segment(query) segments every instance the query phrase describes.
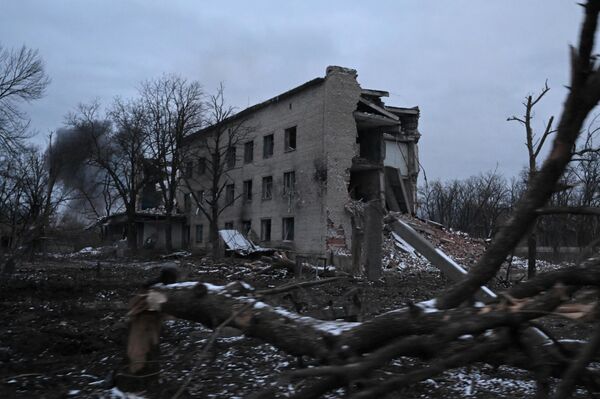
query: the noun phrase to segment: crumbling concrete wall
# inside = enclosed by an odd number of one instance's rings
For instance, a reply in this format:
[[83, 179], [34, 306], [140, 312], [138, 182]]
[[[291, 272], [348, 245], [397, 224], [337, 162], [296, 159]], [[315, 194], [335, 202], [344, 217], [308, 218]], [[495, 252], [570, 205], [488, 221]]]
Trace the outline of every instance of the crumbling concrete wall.
[[[325, 84], [323, 125], [324, 123], [323, 148], [327, 164], [327, 188], [324, 206], [326, 219], [324, 225], [334, 225], [333, 231], [352, 232], [350, 215], [343, 206], [349, 201], [348, 187], [350, 180], [350, 169], [352, 165], [352, 158], [358, 153], [359, 149], [356, 143], [357, 129], [353, 113], [359, 100], [361, 89], [356, 79], [357, 75], [355, 70], [339, 67], [328, 67]], [[345, 247], [349, 255], [352, 242], [351, 234], [345, 234]], [[324, 231], [326, 238], [329, 231]], [[339, 252], [339, 245], [334, 249]]]
[[[325, 252], [325, 243], [326, 215], [322, 204], [327, 191], [327, 164], [323, 148], [323, 140], [325, 85], [321, 82], [312, 85], [290, 96], [269, 100], [269, 104], [251, 113], [245, 125], [254, 128], [246, 141], [254, 140], [253, 162], [244, 164], [244, 149], [242, 143], [236, 150], [237, 159], [235, 168], [227, 171], [227, 179], [235, 185], [235, 196], [241, 195], [244, 181], [252, 180], [253, 191], [252, 200], [248, 202], [238, 197], [233, 205], [224, 210], [219, 220], [219, 228], [224, 228], [225, 223], [233, 223], [234, 228], [242, 231], [242, 222], [251, 221], [251, 234], [256, 237], [260, 237], [262, 219], [271, 219], [271, 240], [260, 245], [287, 248], [294, 252], [305, 255], [323, 256]], [[202, 248], [207, 246], [209, 223], [202, 213], [196, 211], [195, 204], [189, 213], [191, 229], [191, 248]], [[294, 241], [282, 241], [282, 218], [294, 217]], [[296, 126], [296, 134], [297, 148], [293, 151], [285, 151], [284, 146], [285, 129]], [[283, 190], [284, 173], [295, 171], [295, 191], [293, 195], [284, 195]], [[262, 177], [273, 176], [273, 194], [271, 199], [262, 199]], [[274, 154], [268, 158], [263, 158], [263, 137], [270, 134], [274, 135]], [[201, 243], [197, 242], [194, 227], [202, 223], [204, 236]], [[191, 187], [196, 191], [202, 189], [208, 182], [201, 183], [201, 179]]]

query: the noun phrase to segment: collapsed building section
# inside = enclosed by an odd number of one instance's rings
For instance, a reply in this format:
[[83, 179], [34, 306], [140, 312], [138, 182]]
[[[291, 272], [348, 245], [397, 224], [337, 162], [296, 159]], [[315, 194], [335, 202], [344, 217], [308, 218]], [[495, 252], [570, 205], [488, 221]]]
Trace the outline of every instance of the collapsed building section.
[[418, 126], [419, 108], [405, 108], [385, 106], [380, 98], [389, 96], [388, 92], [376, 90], [362, 90], [357, 109], [354, 113], [357, 127], [357, 141], [360, 145], [359, 154], [354, 158], [351, 172], [351, 194], [354, 199], [376, 199], [382, 191], [384, 195], [385, 204], [389, 210], [414, 214], [416, 203], [416, 186], [419, 170], [417, 144], [419, 137]]
[[[218, 187], [223, 187], [222, 205], [218, 221], [218, 229], [236, 229], [261, 246], [287, 249], [292, 256], [320, 259], [349, 268], [360, 268], [373, 259], [380, 259], [382, 222], [385, 209], [414, 214], [417, 180], [419, 169], [417, 144], [420, 136], [418, 129], [419, 109], [386, 106], [382, 99], [389, 96], [389, 92], [360, 88], [355, 70], [330, 65], [324, 78], [317, 78], [269, 100], [246, 109], [223, 122], [228, 126], [245, 123], [247, 135], [228, 152], [229, 160]], [[187, 138], [186, 182], [180, 203], [185, 205], [189, 235], [187, 240], [192, 250], [211, 246], [208, 234], [210, 221], [205, 212], [208, 205], [202, 198], [210, 198], [213, 176], [206, 166], [212, 155], [203, 144], [216, 133], [213, 125]]]

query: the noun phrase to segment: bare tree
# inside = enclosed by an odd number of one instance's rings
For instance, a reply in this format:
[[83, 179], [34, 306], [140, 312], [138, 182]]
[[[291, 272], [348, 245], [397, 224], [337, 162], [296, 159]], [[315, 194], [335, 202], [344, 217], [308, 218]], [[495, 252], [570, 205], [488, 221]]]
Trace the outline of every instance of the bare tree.
[[9, 251], [18, 245], [18, 236], [20, 233], [18, 229], [22, 222], [22, 218], [24, 213], [22, 207], [23, 187], [20, 174], [19, 159], [18, 154], [12, 153], [5, 157], [0, 157], [0, 226], [2, 226], [5, 233], [8, 233], [8, 249]]
[[[82, 212], [87, 219], [97, 220], [107, 217], [116, 212], [122, 210], [123, 204], [119, 199], [119, 194], [113, 185], [111, 175], [102, 169], [95, 168], [86, 174], [86, 180], [80, 180], [74, 189], [77, 193], [72, 204], [68, 204], [70, 208], [78, 212]], [[85, 163], [82, 167], [86, 167]]]
[[51, 139], [48, 148], [43, 151], [34, 146], [24, 147], [20, 153], [4, 158], [0, 164], [0, 173], [2, 180], [0, 187], [0, 224], [10, 229], [10, 249], [14, 250], [19, 247], [31, 257], [40, 249], [41, 240], [47, 229], [51, 225], [59, 207], [67, 198], [68, 191], [58, 185], [57, 173], [60, 166], [51, 161], [52, 145]]
[[500, 230], [492, 244], [480, 260], [470, 271], [467, 277], [440, 298], [440, 305], [444, 308], [454, 307], [473, 295], [479, 288], [495, 275], [503, 261], [526, 233], [531, 229], [537, 218], [537, 209], [543, 207], [555, 192], [556, 186], [572, 158], [574, 147], [587, 117], [600, 99], [600, 71], [596, 65], [592, 53], [600, 8], [600, 2], [589, 0], [585, 6], [586, 16], [581, 28], [578, 48], [571, 47], [571, 75], [570, 90], [566, 100], [550, 153], [541, 167], [528, 183], [528, 188], [517, 203], [509, 220]]
[[[91, 165], [104, 171], [103, 177], [108, 191], [115, 190], [126, 212], [127, 224], [127, 236], [128, 248], [133, 251], [137, 251], [137, 231], [135, 221], [138, 198], [145, 182], [144, 169], [144, 164], [147, 148], [147, 140], [145, 128], [145, 114], [142, 105], [138, 102], [116, 99], [105, 120], [99, 119], [99, 104], [80, 105], [77, 111], [68, 116], [68, 123], [81, 135], [86, 138], [91, 149], [88, 160]], [[109, 200], [114, 203], [112, 196]]]
[[19, 102], [25, 101], [27, 102], [41, 98], [50, 81], [45, 72], [43, 62], [37, 50], [28, 49], [24, 46], [18, 50], [10, 49], [4, 49], [0, 44], [0, 152], [13, 152], [22, 147], [24, 139], [28, 138], [27, 129], [29, 122], [25, 113], [19, 109]]
[[491, 171], [463, 180], [453, 180], [449, 182], [434, 181], [420, 189], [421, 214], [425, 217], [455, 229], [466, 232], [473, 236], [484, 238], [490, 237], [497, 229], [499, 219], [507, 214], [511, 206], [509, 188], [505, 179], [495, 171]]
[[[600, 129], [598, 125], [598, 119], [600, 115], [596, 115], [590, 122], [573, 154], [573, 159], [569, 165], [562, 184], [570, 189], [555, 193], [548, 207], [554, 210], [567, 209], [571, 211], [580, 211], [584, 209], [588, 210], [600, 207], [600, 149], [597, 142]], [[542, 219], [542, 223], [558, 225], [560, 222], [563, 226], [561, 234], [555, 234], [561, 239], [561, 245], [573, 245], [581, 247], [585, 247], [597, 237], [600, 232], [600, 219], [594, 215], [553, 214]]]
[[[554, 116], [551, 116], [546, 123], [545, 128], [541, 136], [536, 135], [532, 126], [532, 121], [534, 117], [534, 108], [550, 89], [546, 81], [541, 91], [535, 97], [531, 94], [527, 96], [523, 104], [525, 108], [525, 114], [521, 117], [513, 116], [508, 118], [507, 121], [517, 121], [525, 127], [525, 136], [526, 140], [525, 144], [528, 152], [528, 181], [532, 181], [531, 180], [537, 171], [537, 159], [549, 135], [555, 132], [552, 127]], [[536, 240], [535, 223], [527, 239], [528, 247], [528, 278], [533, 277], [536, 273], [537, 242]]]
[[161, 174], [161, 178], [158, 182], [161, 188], [166, 218], [165, 242], [167, 251], [173, 250], [171, 217], [177, 210], [177, 198], [184, 155], [183, 141], [188, 136], [199, 129], [202, 123], [202, 90], [200, 84], [195, 81], [190, 82], [176, 75], [165, 75], [159, 79], [143, 82], [141, 88], [141, 97], [146, 117], [147, 141], [151, 156]]
[[249, 134], [254, 130], [243, 117], [236, 117], [236, 108], [226, 105], [224, 94], [224, 88], [221, 83], [216, 93], [210, 96], [206, 102], [207, 122], [209, 126], [199, 133], [202, 137], [198, 139], [199, 146], [186, 154], [186, 162], [192, 163], [194, 158], [198, 159], [199, 166], [204, 172], [195, 174], [193, 172], [183, 173], [183, 181], [187, 189], [186, 195], [193, 199], [197, 208], [207, 219], [209, 223], [209, 241], [212, 247], [212, 254], [215, 258], [219, 256], [219, 239], [218, 234], [219, 218], [223, 211], [233, 204], [242, 194], [226, 194], [226, 186], [233, 180], [229, 178], [228, 171], [234, 166], [239, 157], [237, 147], [248, 139]]

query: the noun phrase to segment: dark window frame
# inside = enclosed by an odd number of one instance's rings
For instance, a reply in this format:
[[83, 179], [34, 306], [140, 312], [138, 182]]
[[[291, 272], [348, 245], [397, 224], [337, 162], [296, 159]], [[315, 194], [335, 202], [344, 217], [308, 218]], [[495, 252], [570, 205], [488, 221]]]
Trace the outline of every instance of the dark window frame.
[[[294, 241], [295, 223], [294, 217], [286, 217], [282, 218], [282, 241]], [[291, 231], [290, 228], [290, 224], [291, 226]]]
[[285, 129], [284, 134], [284, 152], [292, 152], [296, 150], [297, 148], [297, 126], [295, 126]]
[[[262, 200], [271, 200], [273, 197], [273, 176], [264, 176], [262, 179]], [[269, 190], [267, 190], [268, 185], [269, 186], [270, 186]]]
[[250, 202], [252, 201], [252, 197], [253, 183], [252, 179], [247, 180], [243, 181], [243, 200], [246, 202]]
[[283, 177], [283, 194], [285, 195], [290, 194], [295, 194], [296, 179], [295, 175], [295, 171], [287, 171], [289, 172], [284, 172]]
[[271, 134], [263, 136], [263, 159], [267, 159], [273, 157], [274, 153], [274, 134]]
[[242, 220], [241, 223], [241, 232], [244, 236], [248, 237], [250, 232], [251, 232], [252, 226], [252, 220], [250, 219], [246, 220]]
[[254, 158], [253, 159], [254, 153], [254, 141], [252, 140], [247, 142], [244, 145], [244, 162], [245, 164], [252, 163]]
[[235, 199], [235, 185], [236, 184], [232, 183], [231, 184], [227, 184], [225, 188], [225, 203], [228, 205], [233, 203]]
[[226, 165], [228, 169], [232, 169], [235, 168], [236, 162], [236, 146], [232, 146], [227, 149], [226, 161]]
[[261, 218], [261, 226], [260, 237], [261, 241], [266, 242], [270, 242], [272, 238], [271, 232], [272, 230], [272, 223], [271, 218]]

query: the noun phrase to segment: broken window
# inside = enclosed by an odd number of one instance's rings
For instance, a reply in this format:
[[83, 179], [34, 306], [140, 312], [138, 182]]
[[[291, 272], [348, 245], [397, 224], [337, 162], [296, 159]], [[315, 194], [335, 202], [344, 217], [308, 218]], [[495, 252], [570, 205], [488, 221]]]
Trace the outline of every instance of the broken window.
[[224, 227], [227, 230], [233, 230], [234, 226], [234, 225], [233, 221], [227, 221], [229, 222], [225, 222]]
[[197, 170], [199, 175], [201, 175], [205, 173], [206, 169], [206, 158], [204, 157], [200, 157], [198, 160]]
[[253, 141], [250, 141], [244, 144], [244, 163], [250, 163], [253, 161], [254, 143]]
[[262, 198], [263, 200], [267, 200], [272, 199], [273, 180], [272, 176], [267, 176], [262, 178]]
[[283, 218], [282, 221], [282, 240], [285, 241], [293, 241], [294, 239], [294, 219], [293, 217], [289, 217], [287, 218]]
[[203, 226], [202, 224], [198, 224], [195, 228], [195, 242], [198, 243], [202, 243], [203, 241]]
[[228, 206], [229, 205], [234, 202], [234, 192], [235, 194], [234, 188], [234, 184], [230, 184], [226, 186], [225, 191], [225, 202]]
[[272, 134], [265, 136], [263, 138], [263, 158], [269, 158], [273, 155], [274, 145], [274, 136], [275, 135]]
[[271, 239], [271, 219], [261, 219], [261, 241], [270, 241]]
[[185, 193], [184, 196], [184, 210], [185, 212], [189, 212], [191, 209], [191, 193]]
[[184, 177], [188, 179], [193, 177], [193, 161], [188, 161], [187, 163], [186, 161], [184, 172]]
[[284, 195], [289, 194], [287, 195], [292, 195], [295, 191], [295, 171], [290, 171], [292, 172], [288, 172], [284, 173], [283, 192]]
[[248, 202], [252, 200], [252, 180], [247, 180], [243, 182], [243, 199]]
[[285, 132], [284, 137], [284, 152], [288, 152], [296, 150], [296, 126], [284, 130], [286, 131]]
[[242, 234], [247, 237], [248, 237], [251, 230], [251, 220], [243, 220], [242, 223], [241, 227], [242, 229]]
[[226, 161], [227, 163], [227, 167], [230, 169], [235, 167], [236, 159], [236, 148], [234, 147], [229, 147], [228, 151], [227, 152], [227, 157]]

